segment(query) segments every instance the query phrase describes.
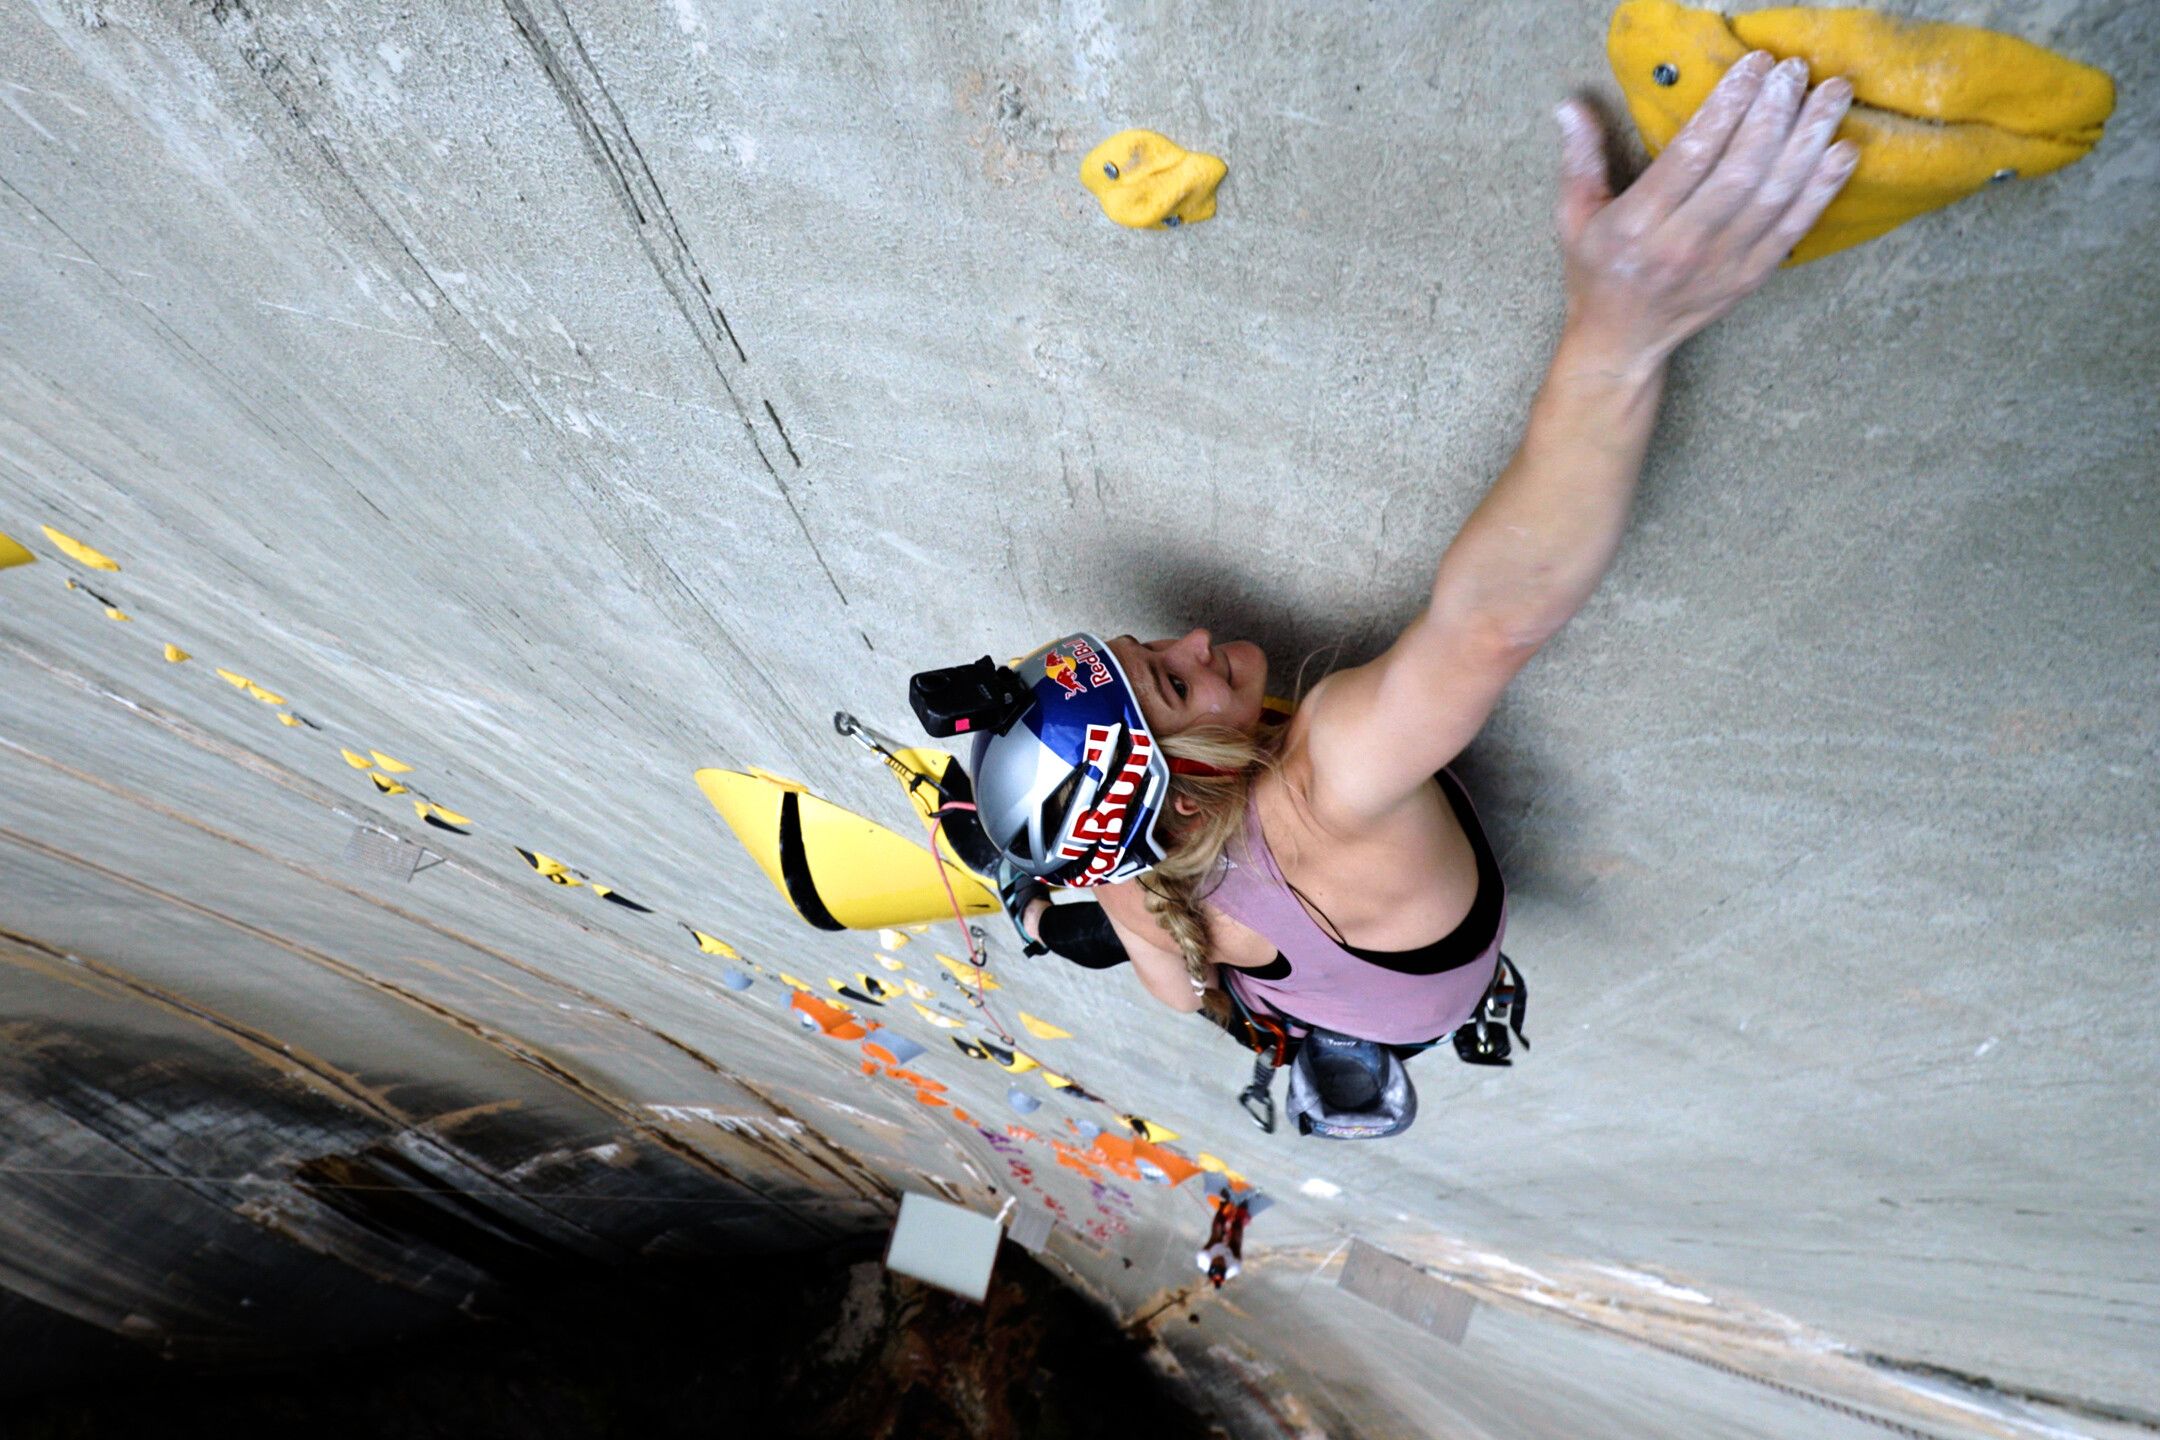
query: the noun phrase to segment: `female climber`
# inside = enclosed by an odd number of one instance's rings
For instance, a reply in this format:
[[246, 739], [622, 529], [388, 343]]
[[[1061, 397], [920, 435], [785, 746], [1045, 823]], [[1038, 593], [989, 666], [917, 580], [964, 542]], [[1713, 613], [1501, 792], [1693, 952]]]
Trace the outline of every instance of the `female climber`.
[[[916, 677], [916, 711], [937, 734], [970, 733], [977, 820], [1006, 865], [1008, 902], [1025, 935], [1090, 966], [1131, 961], [1147, 991], [1177, 1011], [1197, 1010], [1226, 984], [1246, 1009], [1392, 1046], [1421, 1047], [1465, 1022], [1495, 979], [1506, 909], [1501, 877], [1467, 797], [1445, 768], [1478, 733], [1510, 679], [1584, 603], [1609, 566], [1624, 528], [1672, 353], [1768, 280], [1849, 177], [1858, 151], [1831, 138], [1852, 97], [1842, 78], [1809, 89], [1805, 64], [1754, 52], [1734, 66], [1670, 146], [1617, 198], [1610, 191], [1601, 124], [1572, 98], [1557, 111], [1564, 142], [1556, 225], [1565, 262], [1566, 322], [1517, 453], [1441, 557], [1426, 608], [1377, 660], [1324, 677], [1278, 725], [1264, 719], [1268, 658], [1252, 643], [1217, 644], [1206, 629], [1154, 643], [1076, 634], [1006, 669], [979, 664]], [[1100, 906], [1048, 904], [1043, 885], [1087, 887]]]

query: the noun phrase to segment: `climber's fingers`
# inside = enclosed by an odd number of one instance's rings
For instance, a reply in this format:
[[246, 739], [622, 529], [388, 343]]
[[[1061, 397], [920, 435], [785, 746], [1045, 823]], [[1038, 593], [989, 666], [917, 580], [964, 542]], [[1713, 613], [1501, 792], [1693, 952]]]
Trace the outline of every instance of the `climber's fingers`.
[[[1836, 132], [1852, 101], [1851, 83], [1839, 76], [1816, 87], [1806, 100], [1762, 184], [1754, 190], [1741, 214], [1731, 223], [1731, 237], [1742, 249], [1752, 249], [1775, 225], [1799, 218], [1792, 214], [1796, 203], [1808, 203], [1803, 234], [1828, 202], [1824, 196], [1803, 193], [1820, 174]], [[1827, 193], [1834, 196], [1835, 185]]]
[[[1735, 248], [1744, 250], [1764, 229], [1761, 223], [1741, 225], [1744, 233], [1729, 237], [1723, 234], [1742, 212], [1757, 203], [1762, 191], [1780, 182], [1778, 167], [1785, 156], [1807, 93], [1808, 66], [1803, 59], [1791, 58], [1776, 66], [1765, 78], [1710, 174], [1673, 214], [1670, 223], [1706, 244], [1740, 242]], [[1803, 176], [1828, 141], [1827, 131], [1802, 137], [1812, 150], [1799, 165]]]
[[1718, 164], [1735, 132], [1750, 112], [1771, 62], [1767, 51], [1753, 51], [1731, 66], [1702, 105], [1623, 197], [1625, 233], [1632, 238], [1646, 237], [1682, 206]]
[[1605, 153], [1603, 126], [1593, 111], [1579, 100], [1569, 98], [1554, 111], [1562, 131], [1561, 174], [1557, 204], [1556, 225], [1563, 248], [1572, 248], [1588, 220], [1612, 200], [1609, 169]]
[[1819, 156], [1794, 197], [1755, 243], [1749, 257], [1751, 267], [1766, 275], [1782, 263], [1813, 226], [1852, 173], [1859, 156], [1859, 148], [1850, 141], [1841, 141]]

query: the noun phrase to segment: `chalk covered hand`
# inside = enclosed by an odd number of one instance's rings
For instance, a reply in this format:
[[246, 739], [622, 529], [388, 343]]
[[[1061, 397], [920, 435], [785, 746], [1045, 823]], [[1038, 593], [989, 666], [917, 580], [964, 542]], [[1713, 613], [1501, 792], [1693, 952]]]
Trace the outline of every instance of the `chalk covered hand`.
[[1853, 95], [1841, 77], [1808, 90], [1806, 63], [1797, 59], [1772, 67], [1770, 54], [1757, 50], [1733, 65], [1673, 141], [1621, 196], [1612, 196], [1600, 122], [1587, 106], [1570, 98], [1555, 112], [1564, 136], [1557, 227], [1565, 261], [1569, 323], [1594, 333], [1609, 350], [1645, 367], [1660, 364], [1685, 340], [1726, 313], [1766, 281], [1826, 208], [1849, 176], [1860, 152], [1849, 142], [1830, 143]]

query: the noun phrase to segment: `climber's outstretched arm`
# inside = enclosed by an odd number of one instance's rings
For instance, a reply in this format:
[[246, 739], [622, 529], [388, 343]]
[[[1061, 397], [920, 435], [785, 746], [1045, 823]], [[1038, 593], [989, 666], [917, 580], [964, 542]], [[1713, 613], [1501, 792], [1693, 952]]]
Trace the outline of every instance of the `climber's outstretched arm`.
[[1535, 401], [1521, 448], [1443, 555], [1427, 609], [1379, 660], [1329, 677], [1301, 705], [1293, 752], [1317, 819], [1350, 832], [1390, 814], [1475, 737], [1510, 679], [1582, 605], [1609, 567], [1623, 532], [1673, 350], [1765, 282], [1849, 177], [1857, 149], [1829, 143], [1850, 99], [1850, 86], [1836, 79], [1807, 94], [1804, 63], [1770, 69], [1767, 53], [1755, 52], [1737, 64], [1656, 162], [1617, 200], [1610, 195], [1600, 127], [1579, 102], [1563, 104], [1564, 160], [1557, 224], [1566, 265], [1567, 317], [1553, 365]]

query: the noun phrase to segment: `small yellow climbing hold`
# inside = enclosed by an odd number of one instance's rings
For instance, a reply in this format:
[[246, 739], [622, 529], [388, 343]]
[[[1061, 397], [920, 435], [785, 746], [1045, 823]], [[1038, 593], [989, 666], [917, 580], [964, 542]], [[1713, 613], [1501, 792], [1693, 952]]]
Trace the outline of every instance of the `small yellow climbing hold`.
[[219, 668], [214, 671], [217, 676], [233, 686], [244, 690], [252, 683], [245, 677], [224, 668]]
[[302, 723], [297, 717], [289, 712], [282, 712], [277, 716], [281, 724], [288, 727], [297, 728]]
[[718, 955], [731, 960], [737, 960], [741, 958], [738, 951], [731, 945], [708, 934], [686, 926], [694, 938], [701, 952]]
[[1038, 1038], [1048, 1040], [1072, 1038], [1070, 1032], [1022, 1011], [1018, 1017], [1025, 1029]]
[[121, 568], [119, 564], [95, 549], [49, 526], [40, 526], [44, 534], [61, 552], [89, 568], [117, 573]]
[[370, 771], [369, 778], [380, 792], [386, 795], [391, 795], [407, 793], [407, 787], [387, 777]]
[[0, 569], [36, 563], [35, 554], [6, 534], [0, 532]]
[[169, 663], [183, 663], [189, 661], [192, 657], [190, 653], [171, 643], [166, 643], [163, 647], [163, 658]]
[[904, 991], [914, 1000], [928, 1002], [936, 997], [930, 988], [911, 978], [903, 978], [901, 984]]
[[1757, 11], [1731, 18], [1664, 0], [1627, 0], [1613, 14], [1607, 45], [1609, 60], [1650, 154], [1658, 155], [1702, 104], [1728, 68], [1753, 49], [1808, 61], [1812, 83], [1845, 76], [1855, 96], [1837, 134], [1860, 148], [1856, 167], [1842, 189], [1786, 263], [1793, 266], [1863, 242], [1997, 182], [2044, 175], [2079, 160], [2097, 142], [2114, 103], [2114, 82], [2103, 72], [2010, 35], [1960, 25], [1904, 21], [1866, 10], [1795, 7]]
[[940, 1028], [952, 1030], [966, 1029], [966, 1022], [942, 1014], [917, 1001], [913, 1007], [923, 1019]]
[[108, 619], [120, 622], [128, 622], [132, 620], [131, 616], [114, 606], [106, 606], [104, 612]]
[[244, 687], [251, 696], [260, 702], [273, 705], [282, 705], [286, 703], [285, 697], [278, 695], [251, 681]]
[[[538, 873], [553, 883], [568, 887], [575, 887], [582, 884], [564, 863], [546, 855], [516, 847], [519, 852]], [[383, 778], [370, 774], [380, 786], [386, 783]]]
[[1211, 154], [1188, 152], [1158, 132], [1136, 129], [1118, 133], [1091, 150], [1082, 162], [1080, 178], [1113, 221], [1131, 228], [1171, 228], [1212, 218], [1215, 213], [1215, 190], [1228, 171], [1224, 162]]
[[413, 767], [392, 758], [377, 750], [370, 750], [370, 754], [376, 764], [386, 772], [401, 774], [411, 772]]
[[986, 992], [995, 991], [1003, 988], [984, 970], [979, 970], [973, 965], [940, 953], [933, 957], [966, 986], [975, 986], [979, 979], [981, 989]]
[[348, 748], [340, 747], [340, 754], [348, 765], [355, 769], [366, 770], [371, 768], [370, 760]]
[[413, 803], [417, 816], [424, 821], [434, 821], [453, 826], [462, 827], [469, 826], [474, 823], [470, 818], [434, 802], [415, 800]]
[[894, 972], [899, 972], [905, 969], [904, 963], [891, 955], [879, 954], [874, 957], [877, 963], [884, 969]]
[[889, 951], [901, 949], [910, 943], [910, 937], [898, 929], [888, 927], [879, 929], [880, 946]]

